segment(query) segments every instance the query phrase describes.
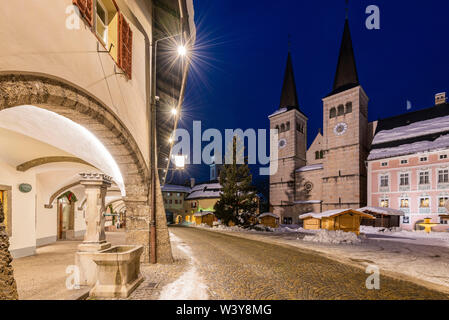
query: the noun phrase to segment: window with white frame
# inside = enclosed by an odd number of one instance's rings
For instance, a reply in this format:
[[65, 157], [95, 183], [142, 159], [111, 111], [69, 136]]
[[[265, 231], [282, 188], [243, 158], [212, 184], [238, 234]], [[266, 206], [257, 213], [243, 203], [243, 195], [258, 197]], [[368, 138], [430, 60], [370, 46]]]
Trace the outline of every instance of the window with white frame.
[[449, 183], [449, 170], [447, 169], [441, 169], [443, 170], [438, 170], [438, 183]]
[[443, 160], [448, 158], [448, 155], [446, 154], [441, 154], [439, 157], [440, 160]]
[[400, 162], [400, 164], [405, 165], [403, 164], [408, 164], [408, 160], [406, 159], [402, 159]]
[[380, 187], [383, 188], [388, 187], [389, 185], [389, 176], [387, 175], [381, 175], [380, 178]]
[[447, 196], [440, 196], [439, 199], [438, 204], [439, 208], [444, 208], [446, 204], [449, 199], [449, 197]]
[[384, 167], [388, 166], [388, 162], [383, 162], [382, 161], [381, 166]]
[[429, 208], [430, 206], [430, 198], [426, 196], [427, 197], [421, 197], [420, 200], [420, 208]]
[[424, 157], [420, 157], [420, 162], [424, 162], [428, 161], [428, 157], [426, 156]]
[[423, 171], [419, 173], [419, 184], [422, 185], [426, 185], [430, 184], [430, 176], [429, 171]]
[[389, 206], [389, 199], [387, 198], [382, 198], [380, 201], [380, 207], [388, 208]]
[[400, 186], [409, 186], [409, 173], [401, 173], [400, 176]]
[[101, 0], [97, 0], [96, 5], [96, 32], [101, 41], [102, 41], [104, 45], [108, 45], [108, 11], [105, 6]]
[[409, 208], [409, 199], [407, 198], [401, 198], [400, 201], [400, 208]]

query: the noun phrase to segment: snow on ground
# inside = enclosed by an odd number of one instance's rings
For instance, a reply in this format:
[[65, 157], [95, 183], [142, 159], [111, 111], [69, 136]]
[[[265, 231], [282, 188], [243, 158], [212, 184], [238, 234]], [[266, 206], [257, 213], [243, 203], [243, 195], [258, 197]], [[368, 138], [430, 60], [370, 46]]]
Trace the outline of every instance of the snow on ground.
[[189, 269], [175, 281], [162, 288], [159, 300], [205, 300], [209, 299], [207, 286], [203, 283], [203, 279], [199, 276], [195, 264], [195, 259], [192, 254], [191, 249], [179, 238], [172, 233], [170, 233], [171, 242], [190, 259]]
[[324, 230], [321, 230], [314, 235], [308, 235], [303, 238], [303, 241], [338, 244], [342, 243], [349, 244], [357, 244], [361, 242], [361, 241], [354, 232], [345, 232], [341, 230], [334, 231]]

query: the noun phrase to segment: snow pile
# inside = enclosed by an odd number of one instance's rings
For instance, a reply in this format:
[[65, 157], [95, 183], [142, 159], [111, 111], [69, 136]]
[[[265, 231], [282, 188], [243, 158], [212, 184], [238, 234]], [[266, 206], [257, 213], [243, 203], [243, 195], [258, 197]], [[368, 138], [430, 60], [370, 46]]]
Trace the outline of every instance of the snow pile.
[[305, 236], [303, 239], [304, 241], [324, 243], [335, 244], [345, 243], [346, 244], [356, 244], [361, 242], [361, 241], [354, 232], [345, 232], [341, 230], [334, 231], [330, 231], [325, 229], [320, 229], [315, 235]]
[[399, 227], [386, 228], [384, 227], [379, 227], [365, 226], [361, 225], [360, 228], [360, 233], [371, 234], [392, 234], [401, 232], [403, 230]]
[[388, 234], [389, 236], [396, 237], [415, 239], [434, 239], [441, 240], [449, 242], [449, 232], [434, 232], [428, 233], [422, 230], [421, 231], [407, 230], [403, 230], [400, 228], [389, 228], [391, 229], [386, 228], [366, 226], [360, 226], [360, 232], [367, 234]]

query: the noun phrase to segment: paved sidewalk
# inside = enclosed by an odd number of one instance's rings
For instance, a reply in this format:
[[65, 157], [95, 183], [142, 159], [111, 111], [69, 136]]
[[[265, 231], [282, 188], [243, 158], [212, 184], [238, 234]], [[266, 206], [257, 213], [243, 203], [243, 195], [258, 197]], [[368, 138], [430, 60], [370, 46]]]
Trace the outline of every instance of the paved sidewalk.
[[[19, 299], [24, 300], [70, 300], [74, 299], [86, 290], [66, 290], [66, 278], [67, 280], [66, 268], [75, 263], [75, 255], [78, 245], [82, 242], [82, 238], [77, 241], [59, 241], [53, 244], [37, 248], [36, 255], [13, 260], [14, 276], [16, 280], [19, 294]], [[125, 232], [116, 232], [114, 233], [107, 233], [107, 240], [113, 244], [121, 244], [125, 243]]]

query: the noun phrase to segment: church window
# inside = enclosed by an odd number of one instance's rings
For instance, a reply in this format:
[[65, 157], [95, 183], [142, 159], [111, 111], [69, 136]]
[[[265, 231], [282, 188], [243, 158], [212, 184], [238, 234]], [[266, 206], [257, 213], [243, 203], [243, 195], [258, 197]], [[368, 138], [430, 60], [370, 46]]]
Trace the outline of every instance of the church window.
[[352, 102], [348, 102], [347, 104], [346, 102], [346, 113], [351, 113], [352, 111]]
[[343, 115], [344, 115], [345, 112], [344, 105], [342, 104], [338, 106], [338, 116]]
[[289, 131], [290, 129], [290, 122], [287, 122], [286, 125], [286, 131]]
[[332, 118], [335, 118], [336, 116], [336, 108], [334, 107], [330, 109], [330, 116], [328, 117]]
[[281, 123], [280, 132], [284, 132], [285, 130], [285, 126], [286, 125], [282, 124]]

